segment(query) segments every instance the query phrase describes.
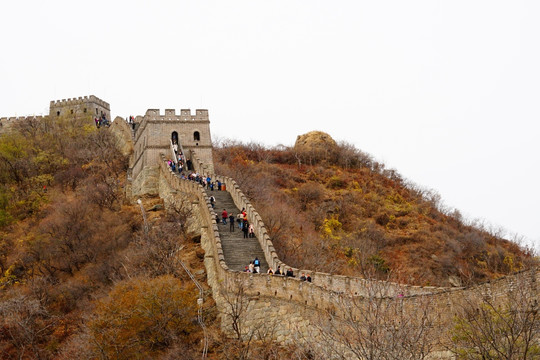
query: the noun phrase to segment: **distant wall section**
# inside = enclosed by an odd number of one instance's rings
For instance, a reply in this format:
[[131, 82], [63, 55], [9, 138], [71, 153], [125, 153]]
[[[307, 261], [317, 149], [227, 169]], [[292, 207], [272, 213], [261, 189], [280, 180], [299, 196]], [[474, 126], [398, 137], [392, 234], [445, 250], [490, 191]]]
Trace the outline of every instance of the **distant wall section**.
[[[49, 117], [53, 118], [62, 117], [68, 118], [89, 116], [90, 118], [100, 117], [103, 113], [107, 119], [111, 121], [110, 104], [93, 95], [81, 97], [50, 101], [49, 113]], [[9, 131], [15, 123], [27, 119], [33, 119], [40, 120], [44, 119], [44, 116], [24, 116], [20, 117], [0, 117], [0, 133]]]
[[28, 116], [24, 117], [0, 117], [0, 133], [5, 133], [9, 132], [12, 127], [18, 122], [21, 122], [25, 120], [33, 120], [40, 121], [44, 119], [44, 117], [42, 116]]

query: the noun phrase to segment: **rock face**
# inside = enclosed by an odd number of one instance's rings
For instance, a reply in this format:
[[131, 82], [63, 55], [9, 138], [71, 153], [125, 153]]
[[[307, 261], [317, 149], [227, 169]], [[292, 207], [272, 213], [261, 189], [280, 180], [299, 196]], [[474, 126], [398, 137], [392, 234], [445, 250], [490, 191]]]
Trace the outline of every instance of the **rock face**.
[[312, 131], [305, 134], [298, 136], [295, 143], [294, 147], [295, 151], [300, 152], [313, 152], [315, 153], [326, 152], [335, 148], [337, 145], [334, 139], [328, 134], [324, 132], [318, 131]]

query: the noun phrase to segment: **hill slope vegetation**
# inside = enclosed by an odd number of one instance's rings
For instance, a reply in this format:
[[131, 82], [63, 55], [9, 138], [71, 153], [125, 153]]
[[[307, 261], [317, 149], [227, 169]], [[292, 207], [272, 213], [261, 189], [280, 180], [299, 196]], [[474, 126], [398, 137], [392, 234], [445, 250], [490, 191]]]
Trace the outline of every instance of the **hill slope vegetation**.
[[296, 267], [356, 276], [376, 276], [418, 285], [457, 286], [488, 280], [526, 268], [535, 262], [531, 252], [477, 224], [467, 223], [456, 210], [445, 209], [438, 194], [421, 188], [403, 179], [395, 170], [387, 169], [367, 154], [346, 143], [337, 144], [327, 135], [314, 132], [300, 137], [294, 148], [283, 147], [267, 148], [255, 143], [245, 144], [227, 140], [221, 142], [214, 150], [216, 172], [234, 178], [252, 201], [264, 220], [280, 258], [287, 263]]

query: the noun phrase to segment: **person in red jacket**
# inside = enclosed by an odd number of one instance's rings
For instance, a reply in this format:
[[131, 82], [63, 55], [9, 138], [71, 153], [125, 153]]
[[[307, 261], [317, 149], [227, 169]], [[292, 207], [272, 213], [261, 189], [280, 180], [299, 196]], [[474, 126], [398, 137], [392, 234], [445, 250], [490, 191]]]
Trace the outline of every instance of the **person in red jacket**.
[[222, 213], [222, 221], [225, 226], [227, 223], [228, 214], [225, 208]]

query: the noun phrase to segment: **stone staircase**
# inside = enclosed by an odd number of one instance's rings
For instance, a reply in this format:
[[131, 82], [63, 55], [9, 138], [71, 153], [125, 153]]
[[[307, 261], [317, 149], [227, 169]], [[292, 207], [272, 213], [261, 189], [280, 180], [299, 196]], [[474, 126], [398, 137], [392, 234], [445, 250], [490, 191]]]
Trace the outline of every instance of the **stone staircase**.
[[[238, 223], [235, 222], [234, 232], [230, 231], [229, 219], [227, 219], [227, 225], [223, 225], [220, 221], [218, 224], [218, 228], [225, 260], [228, 267], [233, 270], [243, 271], [247, 265], [257, 257], [260, 261], [260, 267], [261, 273], [266, 273], [268, 269], [268, 265], [263, 251], [257, 238], [243, 238], [243, 233], [238, 227]], [[232, 213], [235, 217], [241, 211], [235, 205], [231, 195], [228, 191], [212, 191], [205, 189], [209, 198], [212, 194], [216, 200], [214, 209], [220, 220], [222, 211], [226, 209], [229, 215]]]

